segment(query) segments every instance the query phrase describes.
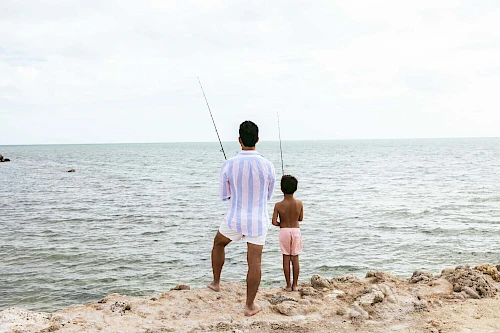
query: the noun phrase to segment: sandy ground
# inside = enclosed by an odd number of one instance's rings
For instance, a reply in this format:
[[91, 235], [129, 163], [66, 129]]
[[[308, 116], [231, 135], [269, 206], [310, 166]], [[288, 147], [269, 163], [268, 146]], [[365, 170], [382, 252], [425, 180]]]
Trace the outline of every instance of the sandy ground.
[[329, 279], [316, 275], [297, 292], [287, 292], [280, 288], [260, 289], [257, 300], [264, 310], [252, 317], [244, 317], [245, 285], [233, 283], [223, 283], [221, 292], [217, 293], [207, 288], [190, 290], [189, 286], [181, 285], [166, 293], [144, 297], [134, 297], [112, 294], [94, 303], [74, 306], [52, 313], [38, 313], [12, 307], [0, 312], [0, 332], [155, 332], [359, 332], [400, 332], [465, 333], [500, 332], [500, 283], [499, 266], [482, 265], [474, 268], [463, 266], [443, 270], [442, 274], [435, 276], [427, 272], [416, 272], [408, 279], [400, 279], [382, 272], [367, 272], [365, 279], [354, 276], [339, 276]]

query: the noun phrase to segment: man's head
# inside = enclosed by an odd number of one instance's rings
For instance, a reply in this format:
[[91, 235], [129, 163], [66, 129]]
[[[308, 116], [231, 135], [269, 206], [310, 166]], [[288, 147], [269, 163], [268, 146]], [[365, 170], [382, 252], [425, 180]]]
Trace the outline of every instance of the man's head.
[[293, 194], [297, 189], [298, 180], [293, 176], [289, 175], [283, 175], [281, 179], [281, 189], [283, 193], [288, 194]]
[[258, 127], [256, 124], [251, 121], [247, 120], [240, 124], [239, 131], [239, 133], [240, 143], [246, 147], [255, 147], [255, 146], [259, 139], [258, 132], [259, 132]]

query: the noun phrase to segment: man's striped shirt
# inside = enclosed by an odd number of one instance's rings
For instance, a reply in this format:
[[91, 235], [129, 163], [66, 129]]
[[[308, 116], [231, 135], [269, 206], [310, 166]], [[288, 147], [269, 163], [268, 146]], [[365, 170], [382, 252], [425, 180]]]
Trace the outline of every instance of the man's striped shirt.
[[220, 196], [223, 201], [230, 200], [230, 205], [225, 220], [229, 228], [249, 237], [254, 237], [262, 235], [267, 232], [270, 219], [268, 212], [267, 205], [272, 196], [275, 184], [275, 172], [273, 164], [255, 151], [240, 151], [235, 157], [231, 158], [224, 163], [221, 169], [220, 184]]

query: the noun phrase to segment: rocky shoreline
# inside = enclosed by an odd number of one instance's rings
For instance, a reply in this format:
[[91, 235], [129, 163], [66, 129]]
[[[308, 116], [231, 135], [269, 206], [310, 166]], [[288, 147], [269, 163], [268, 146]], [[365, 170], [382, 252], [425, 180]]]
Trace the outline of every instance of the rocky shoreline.
[[302, 283], [298, 292], [287, 292], [280, 288], [261, 288], [256, 301], [264, 308], [261, 312], [250, 318], [243, 316], [245, 293], [245, 285], [237, 283], [221, 283], [222, 290], [218, 293], [206, 288], [192, 290], [186, 285], [180, 285], [165, 293], [143, 297], [135, 297], [111, 294], [96, 302], [74, 306], [52, 313], [40, 313], [12, 307], [0, 312], [0, 332], [18, 333], [23, 332], [191, 332], [340, 332], [428, 332], [433, 333], [500, 332], [500, 265], [483, 264], [472, 268], [466, 265], [445, 269], [438, 275], [418, 270], [409, 279], [401, 279], [380, 271], [368, 272], [364, 278], [352, 275], [338, 276], [330, 279], [314, 274], [309, 282]]

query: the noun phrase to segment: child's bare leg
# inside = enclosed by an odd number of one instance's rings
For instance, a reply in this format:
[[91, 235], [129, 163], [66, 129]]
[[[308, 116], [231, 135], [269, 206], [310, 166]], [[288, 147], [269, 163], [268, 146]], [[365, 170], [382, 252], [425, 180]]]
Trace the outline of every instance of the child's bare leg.
[[285, 290], [288, 291], [292, 291], [292, 287], [290, 279], [290, 255], [287, 255], [283, 254], [283, 267], [286, 283], [287, 284]]
[[293, 255], [289, 257], [291, 257], [291, 260], [293, 268], [293, 282], [292, 289], [293, 291], [297, 291], [298, 289], [298, 280], [300, 269], [299, 260], [299, 256], [297, 255]]

